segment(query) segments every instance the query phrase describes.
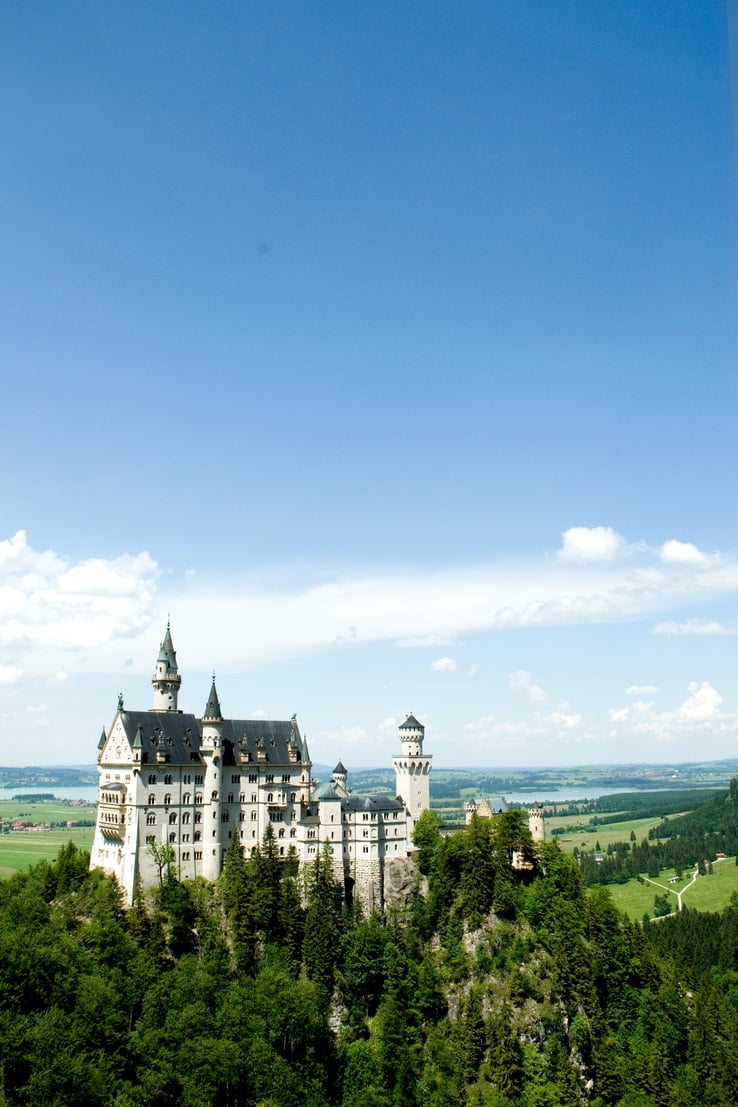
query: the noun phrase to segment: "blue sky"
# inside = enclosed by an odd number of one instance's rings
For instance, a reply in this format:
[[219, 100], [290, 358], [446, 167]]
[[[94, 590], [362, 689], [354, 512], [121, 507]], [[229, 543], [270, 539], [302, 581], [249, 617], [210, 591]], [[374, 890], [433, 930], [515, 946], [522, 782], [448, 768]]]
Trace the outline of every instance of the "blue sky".
[[723, 3], [508, 3], [14, 4], [0, 12], [0, 234], [0, 342], [5, 420], [0, 455], [0, 763], [89, 763], [121, 689], [132, 708], [151, 702], [150, 675], [169, 612], [184, 680], [180, 706], [201, 712], [214, 668], [225, 714], [299, 718], [316, 760], [360, 766], [387, 763], [403, 716], [411, 710], [427, 724], [427, 744], [438, 765], [554, 765], [641, 760], [670, 762], [738, 755], [738, 535], [735, 518], [738, 336], [738, 234], [735, 105], [738, 23]]

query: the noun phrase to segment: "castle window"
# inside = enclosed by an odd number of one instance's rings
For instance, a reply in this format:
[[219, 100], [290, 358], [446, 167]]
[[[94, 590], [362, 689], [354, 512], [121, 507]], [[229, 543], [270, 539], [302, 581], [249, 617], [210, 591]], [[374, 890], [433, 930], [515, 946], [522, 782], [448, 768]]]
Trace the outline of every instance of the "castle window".
[[156, 825], [156, 814], [153, 812], [149, 812], [146, 819], [147, 825]]
[[200, 850], [194, 852], [194, 859], [197, 860], [201, 860], [202, 858], [202, 851]]
[[266, 783], [273, 783], [274, 781], [274, 774], [272, 773], [268, 773], [270, 774], [266, 774], [265, 779]]
[[186, 833], [182, 835], [182, 841], [185, 842], [189, 842], [190, 840], [190, 834]]
[[183, 797], [182, 798], [182, 802], [185, 806], [186, 805], [190, 804], [191, 800], [191, 796], [190, 793], [184, 793]]
[[267, 801], [268, 803], [272, 803], [274, 797], [272, 792], [270, 792], [267, 797]]
[[218, 799], [218, 792], [217, 790], [213, 790], [211, 794], [211, 800], [215, 801], [216, 800]]
[[189, 824], [190, 820], [190, 812], [184, 812], [182, 816], [182, 822], [185, 824]]
[[197, 823], [201, 823], [202, 821], [202, 812], [196, 811], [194, 815], [194, 822]]
[[169, 814], [169, 824], [171, 825], [176, 823], [177, 819], [176, 811]]
[[280, 846], [280, 851], [279, 849], [280, 855], [282, 855], [284, 854], [284, 846]]
[[258, 799], [258, 797], [257, 793], [252, 793], [251, 796], [251, 801], [252, 803], [256, 803]]
[[254, 810], [252, 810], [251, 815], [251, 821], [256, 821], [257, 819], [257, 812]]
[[236, 784], [240, 783], [240, 774], [233, 774], [232, 777], [232, 783]]
[[246, 802], [246, 798], [245, 793], [240, 793], [239, 797], [239, 801], [242, 805]]
[[155, 774], [149, 774], [148, 777], [148, 785], [152, 785], [156, 784], [157, 779]]
[[296, 800], [296, 793], [291, 791], [290, 796], [290, 801], [294, 803]]
[[284, 774], [282, 777], [282, 783], [289, 784], [290, 782], [290, 774]]
[[172, 774], [166, 774], [164, 778], [164, 784], [167, 785], [171, 785], [173, 781], [173, 779]]
[[173, 844], [176, 840], [176, 834], [177, 833], [173, 832], [169, 834], [169, 842]]
[[221, 818], [222, 822], [226, 823], [229, 822], [229, 813], [230, 812], [227, 811], [223, 812]]
[[296, 836], [296, 831], [293, 827], [290, 831], [290, 838], [295, 838]]
[[155, 794], [149, 794], [148, 799], [148, 806], [154, 806], [156, 802], [156, 798]]
[[185, 861], [189, 861], [190, 859], [190, 851], [186, 851], [182, 853], [182, 860]]
[[195, 798], [195, 804], [202, 804], [203, 802], [203, 798], [202, 794], [198, 793], [196, 793]]
[[241, 822], [245, 821], [245, 812], [241, 811], [239, 815], [239, 821]]
[[193, 835], [193, 841], [197, 842], [201, 840], [201, 832], [199, 831], [195, 831]]
[[147, 835], [146, 838], [147, 845], [153, 845], [155, 842], [155, 836], [153, 835]]
[[185, 774], [183, 777], [183, 784], [187, 785], [191, 785], [192, 781], [192, 775], [190, 774]]
[[280, 838], [284, 838], [285, 836], [285, 832], [284, 828], [281, 828], [278, 833], [278, 837]]
[[234, 801], [234, 797], [233, 794], [228, 794], [228, 798], [227, 802], [231, 805]]
[[166, 793], [164, 797], [164, 803], [165, 807], [171, 805], [171, 794]]
[[204, 785], [203, 784], [203, 777], [200, 773], [195, 776], [195, 785], [196, 787]]
[[258, 774], [249, 774], [248, 781], [248, 782], [252, 784], [257, 783], [258, 778]]

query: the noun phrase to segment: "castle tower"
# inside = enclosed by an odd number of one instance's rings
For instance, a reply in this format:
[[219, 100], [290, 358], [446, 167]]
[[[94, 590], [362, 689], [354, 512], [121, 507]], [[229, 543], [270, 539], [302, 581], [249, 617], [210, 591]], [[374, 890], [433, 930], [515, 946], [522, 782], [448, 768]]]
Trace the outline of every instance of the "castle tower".
[[545, 842], [545, 826], [544, 821], [545, 813], [542, 804], [537, 803], [529, 810], [529, 828], [533, 842], [537, 844]]
[[177, 701], [178, 693], [181, 683], [181, 677], [178, 672], [176, 656], [172, 641], [169, 622], [167, 622], [165, 638], [161, 645], [152, 680], [152, 685], [154, 689], [154, 699], [153, 710], [158, 711], [177, 711]]
[[337, 789], [347, 795], [347, 771], [340, 759], [332, 774], [332, 781], [337, 787]]
[[[203, 807], [202, 874], [207, 880], [216, 881], [221, 869], [223, 839], [221, 815], [222, 755], [223, 718], [213, 674], [212, 685], [202, 720], [202, 735], [201, 754], [204, 764]], [[238, 826], [229, 828], [238, 834]]]
[[424, 726], [410, 713], [399, 727], [402, 754], [393, 756], [392, 761], [396, 776], [396, 795], [403, 800], [409, 814], [408, 825], [408, 839], [416, 821], [422, 812], [430, 807], [429, 777], [431, 769], [432, 755], [423, 754]]

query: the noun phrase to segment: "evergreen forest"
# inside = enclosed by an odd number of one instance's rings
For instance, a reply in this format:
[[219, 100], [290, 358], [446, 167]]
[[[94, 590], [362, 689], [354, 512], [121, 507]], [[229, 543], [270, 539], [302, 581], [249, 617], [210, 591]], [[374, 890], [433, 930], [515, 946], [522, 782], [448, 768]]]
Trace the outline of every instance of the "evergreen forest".
[[[307, 869], [280, 857], [269, 829], [256, 855], [246, 860], [234, 838], [218, 884], [178, 881], [169, 857], [162, 853], [158, 888], [137, 894], [126, 911], [116, 881], [88, 868], [90, 858], [70, 843], [57, 857], [0, 882], [0, 1103], [17, 1107], [140, 1107], [571, 1107], [682, 1107], [738, 1104], [738, 905], [712, 916], [688, 910], [657, 922], [633, 923], [615, 908], [606, 885], [586, 885], [581, 866], [554, 843], [534, 848], [523, 811], [513, 809], [489, 821], [475, 816], [465, 830], [445, 836], [435, 813], [426, 811], [416, 826], [418, 885], [408, 903], [380, 917], [340, 904], [328, 846]], [[735, 824], [738, 790], [734, 785], [685, 829], [723, 835]]]

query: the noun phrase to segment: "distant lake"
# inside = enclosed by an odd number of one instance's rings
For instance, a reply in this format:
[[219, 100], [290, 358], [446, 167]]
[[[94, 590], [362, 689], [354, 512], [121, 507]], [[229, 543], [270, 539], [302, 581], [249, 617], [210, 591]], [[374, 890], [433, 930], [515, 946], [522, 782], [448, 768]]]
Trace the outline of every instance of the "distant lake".
[[[502, 795], [508, 803], [529, 805], [540, 801], [543, 805], [556, 803], [579, 802], [586, 800], [594, 800], [604, 796], [627, 793], [668, 791], [672, 789], [621, 787], [601, 787], [584, 785], [579, 787], [567, 787], [559, 791], [551, 789], [541, 789], [535, 792], [490, 792], [495, 796]], [[685, 788], [690, 787], [685, 784]]]
[[96, 785], [86, 785], [66, 787], [44, 784], [32, 786], [15, 786], [0, 788], [0, 800], [10, 800], [16, 795], [23, 795], [45, 793], [53, 794], [56, 799], [83, 800], [90, 802], [96, 802], [98, 797], [98, 789]]

